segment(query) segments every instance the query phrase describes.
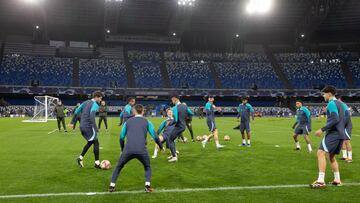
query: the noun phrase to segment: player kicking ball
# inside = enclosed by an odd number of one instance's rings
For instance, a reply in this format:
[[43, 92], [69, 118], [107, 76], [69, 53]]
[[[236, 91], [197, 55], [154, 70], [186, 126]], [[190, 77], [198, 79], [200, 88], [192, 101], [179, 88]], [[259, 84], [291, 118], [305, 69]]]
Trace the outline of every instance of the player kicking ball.
[[87, 144], [83, 148], [82, 152], [77, 160], [77, 164], [82, 168], [84, 167], [83, 163], [83, 159], [89, 148], [93, 145], [94, 147], [95, 164], [95, 168], [100, 169], [99, 152], [98, 129], [96, 123], [95, 116], [99, 109], [99, 104], [103, 98], [103, 94], [99, 91], [95, 91], [93, 94], [92, 99], [84, 102], [75, 110], [70, 126], [72, 127], [76, 121], [79, 114], [81, 114], [80, 126], [80, 130], [83, 137], [87, 140]]
[[[144, 108], [141, 104], [136, 104], [133, 109], [134, 117], [130, 118], [125, 122], [121, 131], [120, 138], [120, 143], [122, 152], [116, 167], [114, 170], [109, 188], [109, 192], [114, 192], [115, 188], [116, 182], [121, 171], [126, 164], [133, 159], [137, 159], [143, 164], [145, 172], [145, 192], [149, 193], [155, 191], [150, 187], [151, 175], [151, 171], [150, 160], [146, 145], [146, 136], [148, 131], [161, 150], [162, 148], [162, 144], [157, 136], [152, 123], [143, 117], [144, 113]], [[125, 136], [128, 139], [125, 146]]]
[[300, 150], [301, 149], [300, 144], [298, 138], [299, 135], [303, 135], [305, 140], [307, 144], [308, 152], [311, 153], [312, 149], [310, 141], [309, 134], [311, 131], [311, 114], [308, 108], [303, 106], [303, 105], [302, 101], [298, 100], [296, 103], [297, 110], [296, 117], [297, 118], [295, 123], [292, 127], [294, 130], [295, 128], [293, 137], [295, 142], [296, 150]]
[[314, 189], [326, 187], [325, 180], [326, 162], [326, 158], [328, 158], [330, 162], [331, 167], [334, 174], [334, 180], [330, 183], [335, 186], [341, 186], [339, 167], [335, 157], [338, 153], [339, 155], [345, 136], [345, 110], [341, 102], [335, 98], [336, 88], [332, 86], [326, 86], [322, 91], [324, 99], [328, 102], [327, 108], [327, 121], [325, 126], [315, 132], [315, 135], [319, 137], [325, 132], [325, 135], [321, 142], [320, 146], [317, 153], [318, 160], [318, 164], [319, 172], [318, 179], [309, 186]]
[[215, 122], [215, 109], [217, 109], [217, 107], [213, 104], [214, 102], [214, 96], [209, 96], [208, 98], [208, 102], [206, 103], [205, 108], [206, 113], [207, 123], [210, 133], [202, 142], [202, 145], [204, 149], [207, 143], [213, 136], [216, 144], [216, 148], [219, 149], [223, 148], [224, 146], [219, 143], [218, 132]]
[[[175, 121], [173, 117], [173, 112], [171, 108], [166, 109], [167, 117], [161, 124], [157, 132], [158, 136], [159, 134], [159, 139], [162, 144], [169, 141], [168, 140], [169, 136], [172, 130], [174, 129]], [[158, 145], [156, 144], [155, 143], [154, 152], [154, 153], [152, 157], [153, 159], [157, 158], [158, 152], [160, 149]], [[162, 131], [163, 133], [164, 134], [160, 135]], [[178, 155], [178, 152], [177, 153]]]

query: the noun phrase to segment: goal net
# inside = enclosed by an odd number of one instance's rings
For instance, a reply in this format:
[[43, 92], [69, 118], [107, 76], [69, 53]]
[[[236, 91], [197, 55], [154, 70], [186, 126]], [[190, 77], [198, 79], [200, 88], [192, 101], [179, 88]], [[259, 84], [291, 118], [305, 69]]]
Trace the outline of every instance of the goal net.
[[24, 122], [46, 122], [49, 120], [56, 120], [54, 112], [54, 108], [59, 100], [59, 98], [48, 96], [36, 96], [34, 97], [35, 103], [33, 117], [29, 120], [24, 120]]

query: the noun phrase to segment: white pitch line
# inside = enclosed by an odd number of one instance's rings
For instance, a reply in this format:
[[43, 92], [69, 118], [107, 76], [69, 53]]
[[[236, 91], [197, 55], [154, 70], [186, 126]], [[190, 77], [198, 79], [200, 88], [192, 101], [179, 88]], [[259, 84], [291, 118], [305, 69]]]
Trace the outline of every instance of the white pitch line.
[[[155, 193], [173, 193], [194, 192], [217, 191], [242, 190], [257, 190], [261, 189], [265, 190], [267, 189], [290, 188], [302, 188], [309, 187], [309, 185], [301, 184], [296, 185], [281, 185], [259, 186], [242, 186], [224, 187], [202, 188], [185, 188], [163, 189], [155, 190], [154, 194]], [[141, 194], [145, 192], [142, 190], [135, 190], [133, 191], [117, 191], [112, 193], [108, 192], [81, 192], [61, 193], [57, 193], [35, 194], [30, 194], [8, 195], [0, 195], [0, 199], [8, 199], [23, 198], [44, 197], [48, 197], [71, 196], [87, 196], [102, 195], [125, 194]], [[343, 186], [360, 186], [360, 183], [347, 183]]]
[[48, 135], [53, 133], [57, 131], [57, 129], [53, 129], [55, 130], [48, 132]]

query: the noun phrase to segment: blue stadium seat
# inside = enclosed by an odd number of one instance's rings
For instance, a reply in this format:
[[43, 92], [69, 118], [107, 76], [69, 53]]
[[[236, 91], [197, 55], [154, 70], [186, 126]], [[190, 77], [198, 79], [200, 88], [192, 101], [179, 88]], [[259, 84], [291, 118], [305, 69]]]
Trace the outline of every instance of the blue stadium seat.
[[0, 68], [0, 85], [30, 85], [32, 80], [39, 80], [42, 86], [72, 86], [72, 59], [66, 58], [43, 57], [29, 56], [22, 56], [14, 54], [10, 55], [5, 55], [3, 59], [2, 65]]

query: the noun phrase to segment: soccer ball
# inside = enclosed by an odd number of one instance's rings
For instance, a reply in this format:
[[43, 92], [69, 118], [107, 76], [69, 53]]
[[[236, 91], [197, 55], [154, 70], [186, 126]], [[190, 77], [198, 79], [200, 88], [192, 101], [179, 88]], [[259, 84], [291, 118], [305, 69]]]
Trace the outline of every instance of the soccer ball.
[[111, 164], [110, 161], [106, 160], [104, 160], [100, 163], [100, 167], [105, 170], [107, 170], [111, 168]]
[[226, 135], [224, 137], [224, 141], [230, 141], [230, 136]]

